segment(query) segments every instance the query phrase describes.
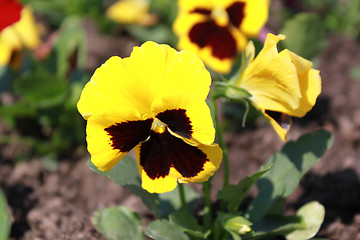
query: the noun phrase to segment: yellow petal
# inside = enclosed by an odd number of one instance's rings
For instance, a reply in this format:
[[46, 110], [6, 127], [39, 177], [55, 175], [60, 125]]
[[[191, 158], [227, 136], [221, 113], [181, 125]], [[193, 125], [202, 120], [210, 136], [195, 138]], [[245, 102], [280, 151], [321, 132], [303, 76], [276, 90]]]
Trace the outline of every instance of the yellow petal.
[[240, 28], [243, 33], [248, 37], [256, 37], [259, 33], [261, 29], [265, 24], [268, 18], [269, 4], [270, 4], [269, 0], [242, 0], [244, 1], [241, 1], [246, 3], [245, 8], [245, 16], [241, 24]]
[[283, 50], [289, 53], [297, 70], [300, 85], [301, 93], [300, 103], [298, 108], [294, 109], [287, 114], [298, 117], [302, 117], [309, 111], [310, 111], [315, 104], [317, 98], [321, 92], [321, 79], [320, 74], [318, 70], [312, 69], [312, 62], [309, 61], [299, 56], [294, 53], [287, 50]]
[[263, 110], [264, 111], [262, 111], [265, 117], [269, 120], [271, 125], [283, 141], [287, 141], [287, 134], [290, 129], [292, 121], [291, 122], [291, 118], [289, 115], [282, 113], [278, 113], [280, 116], [281, 114], [280, 119], [275, 119], [268, 114]]
[[298, 107], [301, 94], [297, 72], [291, 58], [281, 53], [279, 55], [276, 47], [277, 42], [284, 36], [277, 37], [269, 33], [263, 48], [255, 59], [250, 64], [236, 84], [237, 86], [246, 90], [252, 95], [251, 100], [258, 108], [281, 112], [286, 112], [290, 109], [294, 109]]
[[39, 34], [34, 16], [32, 11], [29, 7], [25, 6], [22, 11], [20, 21], [14, 24], [13, 26], [18, 38], [20, 41], [26, 48], [33, 49], [37, 47], [41, 44], [41, 42]]
[[2, 37], [1, 39], [1, 33], [0, 35], [0, 66], [4, 66], [8, 65], [11, 59], [12, 51], [13, 50], [11, 46], [6, 42], [8, 41], [3, 41]]
[[122, 152], [118, 149], [114, 149], [113, 145], [113, 141], [111, 140], [111, 136], [105, 129], [115, 124], [130, 121], [143, 120], [138, 112], [132, 109], [126, 108], [116, 109], [111, 112], [104, 112], [104, 113], [91, 116], [88, 120], [86, 129], [87, 133], [87, 138], [88, 150], [91, 155], [91, 160], [96, 167], [102, 171], [108, 171], [125, 156], [128, 152]]
[[212, 0], [203, 1], [185, 0], [179, 0], [178, 3], [180, 9], [186, 11], [190, 11], [195, 9], [196, 8], [210, 9], [214, 7], [215, 6], [215, 2]]
[[178, 52], [167, 45], [160, 45], [153, 42], [146, 42], [140, 47], [135, 47], [130, 57], [122, 59], [118, 57], [112, 57], [96, 70], [89, 83], [87, 83], [81, 95], [78, 105], [79, 111], [83, 116], [86, 119], [93, 114], [100, 113], [106, 109], [112, 109], [120, 106], [124, 106], [135, 109], [142, 115], [150, 114], [152, 102], [157, 98], [175, 92], [187, 92], [198, 96], [203, 99], [207, 97], [211, 82], [211, 78], [209, 73], [204, 66], [201, 60], [192, 53], [185, 51]]
[[142, 25], [151, 25], [154, 23], [155, 19], [153, 15], [149, 14], [150, 4], [149, 0], [120, 0], [115, 3], [108, 8], [106, 12], [106, 16], [116, 22], [129, 24], [130, 23], [134, 23]]
[[215, 172], [219, 167], [221, 163], [222, 157], [222, 151], [220, 147], [216, 144], [208, 145], [202, 144], [198, 144], [197, 147], [206, 154], [209, 161], [207, 161], [204, 165], [204, 170], [200, 172], [197, 176], [189, 178], [179, 178], [180, 182], [188, 183], [193, 182], [203, 182], [208, 180]]
[[147, 93], [153, 96], [152, 100], [156, 97], [160, 97], [163, 95], [167, 95], [170, 93], [183, 91], [198, 95], [202, 98], [205, 99], [208, 94], [211, 82], [211, 78], [209, 73], [200, 59], [195, 55], [188, 51], [182, 51], [178, 52], [167, 45], [160, 45], [153, 42], [146, 42], [140, 47], [135, 47], [130, 57], [131, 58], [124, 59], [124, 65], [128, 71], [133, 81], [138, 81], [139, 83], [136, 87], [142, 86]]
[[[118, 57], [113, 57], [108, 60], [99, 68], [95, 72], [91, 79], [86, 85], [82, 92], [77, 106], [79, 111], [85, 119], [86, 119], [95, 114], [99, 114], [103, 112], [109, 112], [119, 107], [126, 107], [135, 109], [142, 115], [150, 112], [152, 96], [146, 92], [146, 86], [151, 84], [141, 85], [133, 84], [133, 81], [137, 81], [137, 79], [131, 79], [128, 75], [127, 69], [125, 69], [121, 59]], [[141, 80], [145, 82], [145, 80], [140, 79], [138, 84], [141, 84]]]

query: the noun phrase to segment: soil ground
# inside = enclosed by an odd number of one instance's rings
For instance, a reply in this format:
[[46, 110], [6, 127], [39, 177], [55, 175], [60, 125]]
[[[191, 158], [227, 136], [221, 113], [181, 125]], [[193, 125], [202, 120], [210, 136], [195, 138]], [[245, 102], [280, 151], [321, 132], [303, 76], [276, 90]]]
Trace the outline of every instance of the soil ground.
[[[318, 68], [321, 72], [323, 89], [315, 107], [304, 119], [295, 119], [289, 137], [296, 140], [300, 135], [321, 128], [326, 129], [335, 135], [335, 144], [302, 180], [298, 189], [288, 200], [286, 210], [290, 212], [295, 210], [305, 203], [315, 200], [323, 204], [326, 209], [326, 216], [318, 236], [330, 239], [353, 240], [360, 240], [360, 166], [359, 162], [360, 138], [360, 103], [359, 99], [360, 83], [349, 77], [349, 70], [360, 63], [360, 43], [340, 36], [330, 36], [327, 48], [320, 57]], [[103, 177], [92, 172], [87, 166], [86, 162], [89, 156], [60, 161], [56, 170], [48, 170], [43, 161], [36, 159], [16, 164], [11, 159], [11, 152], [15, 150], [10, 146], [1, 145], [0, 180], [1, 186], [7, 196], [12, 217], [11, 240], [53, 239], [103, 239], [91, 224], [91, 215], [98, 209], [111, 206], [123, 205], [141, 214], [145, 224], [152, 216], [137, 197]], [[255, 128], [245, 128], [237, 132], [229, 131], [226, 135], [232, 167], [231, 172], [231, 183], [235, 183], [244, 177], [256, 171], [274, 151], [280, 150], [283, 144], [269, 125], [259, 122]], [[101, 38], [95, 34], [96, 30], [89, 27], [89, 56], [88, 61], [89, 69], [94, 69], [115, 52], [122, 57], [128, 55], [133, 44], [125, 39]], [[92, 48], [93, 41], [102, 41], [102, 47]], [[122, 47], [115, 51], [107, 46], [115, 44]], [[222, 176], [220, 171], [217, 177]]]

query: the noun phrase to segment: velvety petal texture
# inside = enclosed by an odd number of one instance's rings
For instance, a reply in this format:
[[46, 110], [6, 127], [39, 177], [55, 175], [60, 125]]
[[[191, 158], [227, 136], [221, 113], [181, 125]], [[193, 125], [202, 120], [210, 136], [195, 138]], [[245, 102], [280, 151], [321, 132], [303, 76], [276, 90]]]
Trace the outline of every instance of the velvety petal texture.
[[268, 17], [269, 0], [179, 0], [179, 13], [174, 23], [174, 31], [179, 37], [178, 48], [189, 50], [200, 56], [207, 65], [217, 72], [228, 73], [231, 69], [234, 59], [238, 52], [242, 51], [246, 45], [247, 41], [247, 37], [256, 37], [265, 23]]
[[291, 123], [290, 116], [303, 117], [315, 104], [317, 98], [321, 91], [321, 80], [319, 71], [312, 68], [313, 64], [309, 61], [288, 50], [284, 50], [278, 53], [277, 44], [280, 40], [286, 39], [284, 35], [278, 35], [268, 34], [263, 48], [255, 59], [253, 59], [255, 49], [249, 42], [245, 55], [251, 56], [249, 64], [238, 80], [234, 83], [237, 87], [245, 89], [252, 95], [250, 98], [254, 105], [263, 112], [281, 138], [285, 140]]
[[34, 49], [40, 45], [41, 43], [40, 35], [32, 11], [29, 7], [25, 6], [21, 12], [21, 19], [17, 22], [0, 32], [0, 65], [7, 65], [10, 61], [12, 55], [14, 51], [21, 51], [23, 48]]
[[143, 188], [151, 192], [161, 193], [173, 190], [176, 186], [178, 181], [189, 182], [199, 182], [206, 181], [219, 167], [222, 157], [222, 151], [218, 145], [214, 144], [215, 132], [209, 108], [205, 101], [209, 92], [211, 81], [210, 75], [201, 60], [192, 53], [187, 51], [177, 51], [166, 45], [160, 45], [150, 41], [145, 43], [140, 47], [135, 47], [129, 58], [112, 57], [96, 70], [91, 79], [83, 89], [78, 104], [78, 110], [87, 121], [87, 136], [88, 150], [91, 155], [91, 160], [101, 171], [108, 171], [130, 151], [135, 148], [136, 157]]

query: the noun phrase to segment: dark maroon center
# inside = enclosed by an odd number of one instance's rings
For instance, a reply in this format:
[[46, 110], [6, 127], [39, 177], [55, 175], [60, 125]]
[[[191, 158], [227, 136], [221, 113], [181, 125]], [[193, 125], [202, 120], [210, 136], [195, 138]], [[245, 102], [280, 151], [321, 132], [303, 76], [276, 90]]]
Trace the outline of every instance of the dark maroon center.
[[193, 132], [192, 129], [191, 122], [189, 118], [186, 114], [186, 110], [182, 109], [175, 109], [171, 110], [167, 110], [158, 114], [156, 117], [158, 119], [162, 122], [166, 124], [170, 129], [172, 131], [178, 134], [183, 137], [188, 138], [190, 139]]
[[154, 180], [168, 175], [171, 167], [174, 167], [183, 177], [188, 178], [196, 176], [200, 172], [204, 170], [204, 165], [208, 160], [206, 154], [196, 147], [186, 143], [181, 139], [173, 136], [167, 131], [160, 133], [151, 132], [149, 140], [143, 143], [140, 148], [140, 164], [149, 177]]
[[[190, 31], [189, 34], [190, 41], [196, 44], [201, 48], [208, 46], [212, 49], [212, 55], [217, 58], [222, 60], [225, 59], [231, 59], [236, 55], [237, 51], [237, 46], [236, 41], [233, 36], [228, 27], [230, 26], [221, 27], [217, 25], [215, 21], [211, 19], [211, 9], [201, 8], [196, 8], [189, 13], [201, 14], [207, 16], [208, 16], [206, 21], [195, 24]], [[237, 28], [240, 26], [245, 16], [245, 2], [235, 2], [226, 9], [231, 24]]]
[[[172, 166], [183, 176], [187, 178], [196, 176], [199, 172], [203, 171], [205, 162], [208, 161], [206, 154], [196, 147], [186, 143], [181, 139], [171, 135], [167, 129], [162, 133], [158, 133], [151, 130], [153, 119], [146, 119], [148, 120], [130, 121], [114, 124], [104, 130], [110, 135], [111, 145], [113, 149], [117, 149], [123, 152], [127, 152], [139, 144], [141, 144], [140, 151], [140, 164], [151, 179], [154, 179], [167, 176]], [[156, 118], [165, 124], [172, 131], [183, 137], [190, 139], [193, 132], [191, 122], [184, 109], [172, 109], [157, 114]]]
[[110, 140], [112, 141], [112, 145], [113, 149], [117, 149], [123, 152], [128, 152], [141, 142], [145, 140], [149, 137], [153, 119], [146, 119], [148, 120], [130, 121], [119, 123], [114, 124], [109, 127], [105, 128], [105, 131], [111, 136]]
[[230, 32], [227, 27], [221, 27], [217, 25], [214, 21], [210, 20], [206, 22], [198, 23], [193, 26], [189, 33], [189, 37], [191, 41], [196, 44], [201, 48], [208, 46], [212, 49], [212, 55], [219, 59], [226, 59], [233, 58], [237, 51], [236, 41]]
[[247, 5], [243, 2], [235, 2], [226, 9], [227, 12], [231, 23], [236, 27], [238, 28], [241, 24], [245, 16], [245, 5]]

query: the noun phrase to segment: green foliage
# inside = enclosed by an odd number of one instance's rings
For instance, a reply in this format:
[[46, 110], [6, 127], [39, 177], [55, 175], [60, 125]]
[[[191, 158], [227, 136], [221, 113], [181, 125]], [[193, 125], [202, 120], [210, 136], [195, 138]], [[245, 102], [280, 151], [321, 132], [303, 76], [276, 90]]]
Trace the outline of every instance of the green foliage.
[[14, 82], [14, 93], [22, 97], [22, 101], [29, 104], [29, 107], [37, 109], [41, 109], [54, 107], [65, 101], [67, 94], [67, 83], [62, 77], [57, 77], [50, 73], [45, 71], [35, 71], [35, 72], [21, 76]]
[[191, 236], [197, 238], [203, 239], [207, 239], [207, 238], [211, 231], [209, 229], [205, 232], [204, 232], [202, 227], [198, 224], [197, 219], [188, 212], [186, 211], [176, 211], [178, 212], [173, 212], [169, 217], [170, 222], [176, 226], [182, 231], [187, 233]]
[[325, 28], [321, 19], [318, 15], [311, 13], [299, 13], [289, 20], [285, 22], [284, 26], [280, 32], [286, 36], [286, 39], [279, 44], [285, 48], [286, 48], [307, 59], [311, 59], [318, 55], [325, 47], [327, 41]]
[[6, 197], [1, 188], [0, 191], [0, 240], [6, 240], [9, 238], [11, 225], [10, 216], [7, 207], [8, 206], [7, 203]]
[[152, 194], [148, 192], [141, 187], [141, 182], [137, 167], [135, 160], [128, 156], [126, 156], [108, 172], [103, 172], [97, 169], [95, 165], [88, 159], [88, 164], [90, 168], [94, 171], [99, 174], [107, 177], [114, 182], [123, 187], [127, 188], [142, 199], [143, 203], [148, 207], [148, 209], [161, 216], [162, 214], [160, 207], [160, 200], [158, 194]]
[[270, 170], [270, 168], [263, 170], [246, 177], [240, 181], [237, 185], [228, 185], [226, 186], [218, 192], [217, 197], [219, 200], [223, 200], [227, 205], [229, 212], [233, 212], [237, 211], [240, 205], [245, 197], [259, 178], [265, 174], [266, 172]]
[[22, 2], [31, 6], [34, 10], [34, 11], [46, 16], [47, 20], [49, 20], [52, 25], [59, 26], [67, 16], [76, 16], [89, 17], [101, 21], [104, 19], [103, 14], [105, 6], [103, 0], [75, 0], [77, 1], [69, 0], [54, 0], [50, 1], [46, 0], [22, 0]]
[[[161, 219], [150, 223], [145, 233], [149, 237], [160, 240], [175, 239], [183, 240], [192, 239], [232, 239], [236, 240], [247, 239], [261, 239], [280, 235], [285, 236], [287, 240], [309, 239], [317, 233], [324, 218], [324, 207], [316, 202], [309, 203], [299, 209], [295, 216], [284, 216], [282, 212], [284, 201], [297, 187], [300, 180], [313, 164], [317, 162], [326, 150], [330, 148], [333, 142], [333, 136], [327, 131], [321, 130], [314, 133], [303, 135], [296, 141], [291, 141], [286, 144], [281, 151], [276, 153], [269, 159], [268, 163], [257, 172], [241, 180], [238, 184], [226, 186], [217, 193], [218, 199], [227, 207], [226, 211], [218, 211], [216, 220], [210, 228], [204, 228], [197, 217], [191, 214], [192, 211], [180, 211], [181, 207], [180, 197], [176, 190], [165, 194], [151, 194], [141, 188], [141, 181], [139, 177], [135, 160], [127, 156], [118, 163], [113, 169], [106, 173], [99, 171], [89, 160], [88, 163], [91, 169], [100, 174], [106, 176], [111, 180], [120, 185], [127, 188], [140, 197], [148, 208], [158, 215]], [[241, 203], [256, 181], [259, 189], [259, 195], [251, 202], [246, 214], [237, 211]], [[186, 203], [199, 201], [199, 195], [189, 189], [185, 189]]]
[[[82, 27], [82, 20], [76, 17], [67, 17], [63, 22], [59, 31], [54, 38], [53, 49], [45, 59], [40, 60], [32, 58], [28, 58], [23, 62], [22, 71], [16, 71], [10, 68], [1, 68], [0, 82], [5, 82], [0, 91], [11, 91], [14, 95], [16, 100], [11, 103], [6, 105], [0, 104], [0, 112], [8, 126], [21, 132], [27, 132], [18, 137], [17, 143], [28, 146], [29, 151], [24, 151], [14, 158], [23, 158], [28, 157], [34, 154], [54, 159], [58, 156], [71, 154], [69, 150], [79, 147], [83, 143], [84, 137], [85, 125], [76, 109], [76, 105], [85, 82], [88, 80], [88, 76], [85, 72], [86, 52], [86, 35]], [[8, 136], [1, 136], [0, 141], [4, 143], [14, 143], [14, 140]]]
[[[174, 190], [173, 191], [161, 194], [159, 194], [160, 202], [159, 206], [161, 210], [163, 216], [167, 216], [171, 213], [179, 211], [181, 208], [180, 194], [179, 193], [178, 188]], [[190, 211], [193, 211], [198, 203], [200, 197], [199, 193], [196, 192], [191, 188], [189, 186], [183, 185], [185, 198], [187, 205], [187, 206]]]
[[304, 174], [310, 169], [312, 165], [316, 163], [324, 153], [328, 149], [332, 146], [334, 139], [332, 135], [329, 132], [321, 130], [314, 133], [303, 135], [296, 141], [291, 141], [286, 144], [280, 152], [276, 153], [267, 162], [273, 166], [264, 176], [260, 178], [257, 184], [259, 189], [259, 193], [252, 203], [251, 203], [247, 212], [249, 216], [250, 221], [255, 222], [259, 221], [267, 212], [279, 210], [279, 200], [280, 202], [280, 207], [283, 199], [289, 196], [295, 190]]
[[146, 27], [137, 25], [133, 25], [125, 26], [125, 27], [131, 35], [142, 42], [149, 41], [153, 41], [159, 43], [167, 43], [171, 46], [175, 47], [177, 42], [177, 38], [169, 26], [165, 24], [157, 24], [157, 25], [150, 27]]
[[158, 220], [154, 221], [149, 224], [147, 229], [145, 232], [146, 235], [153, 239], [160, 240], [190, 240], [188, 236], [176, 226], [172, 223], [167, 220], [163, 219], [162, 220]]
[[313, 237], [319, 230], [325, 216], [325, 208], [318, 202], [314, 201], [309, 203], [308, 203], [300, 208], [297, 212], [296, 214], [297, 216], [301, 216], [304, 220], [306, 227], [305, 229], [296, 230], [286, 235], [286, 239], [289, 240], [298, 240], [309, 239]]
[[142, 227], [140, 217], [137, 213], [133, 213], [128, 209], [124, 207], [113, 207], [101, 209], [95, 212], [92, 219], [92, 222], [98, 232], [102, 233], [103, 236], [108, 240], [114, 240], [133, 239], [140, 240], [144, 239], [142, 232]]
[[304, 230], [307, 226], [302, 217], [298, 216], [293, 216], [271, 215], [263, 218], [253, 226], [254, 233], [252, 235], [250, 239], [259, 239], [272, 236], [286, 235], [294, 231]]
[[[128, 156], [125, 156], [119, 163], [108, 172], [103, 172], [97, 169], [95, 165], [89, 160], [88, 165], [92, 170], [101, 175], [108, 177], [112, 181], [123, 187], [127, 188], [136, 195], [140, 197], [145, 205], [158, 216], [168, 216], [172, 212], [177, 211], [181, 208], [180, 204], [179, 195], [177, 189], [159, 196], [159, 194], [152, 194], [148, 192], [141, 187], [141, 181], [135, 160]], [[189, 206], [193, 205], [200, 196], [190, 188], [185, 186], [186, 200], [189, 204]]]

